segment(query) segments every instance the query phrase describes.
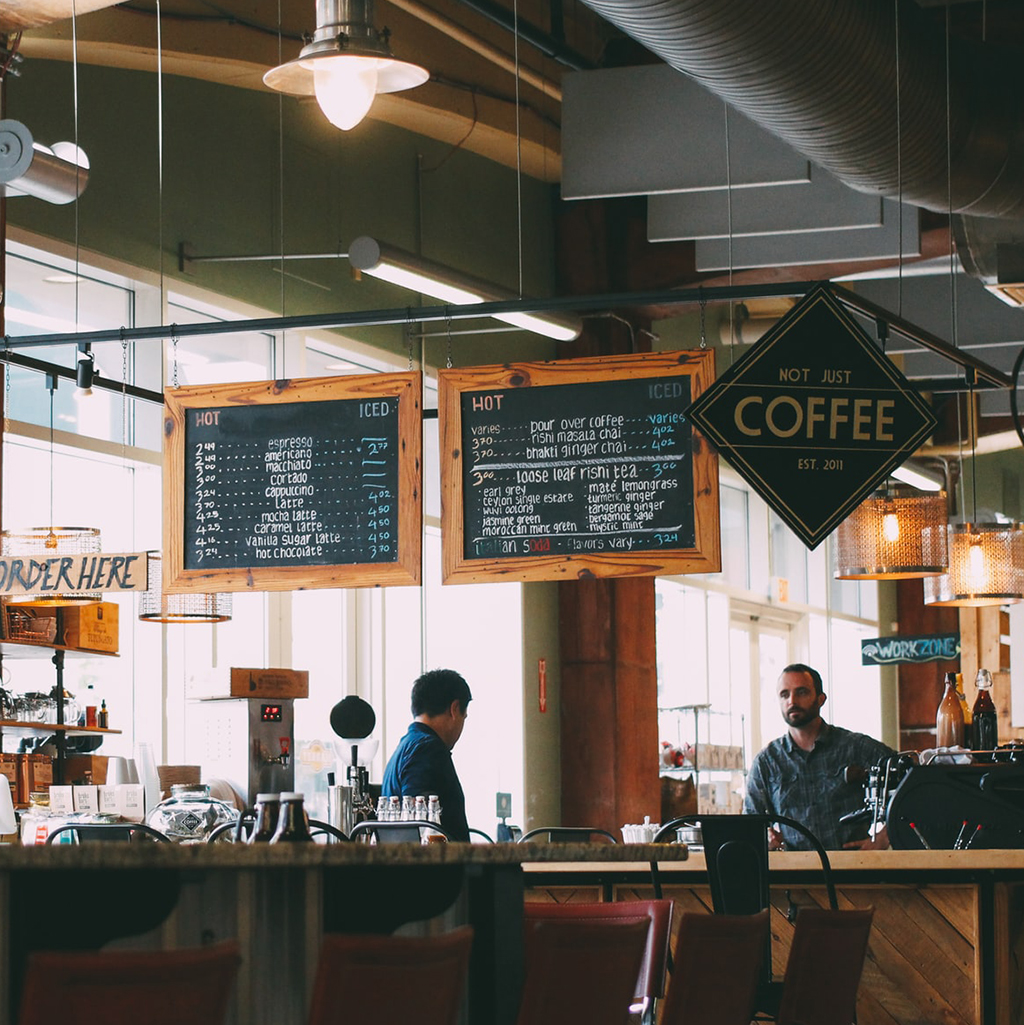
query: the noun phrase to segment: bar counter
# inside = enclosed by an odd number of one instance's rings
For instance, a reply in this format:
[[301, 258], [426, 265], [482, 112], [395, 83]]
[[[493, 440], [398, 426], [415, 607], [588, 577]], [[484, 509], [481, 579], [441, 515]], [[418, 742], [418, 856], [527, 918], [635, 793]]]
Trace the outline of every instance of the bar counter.
[[525, 865], [585, 865], [595, 858], [631, 873], [653, 856], [671, 864], [687, 858], [686, 847], [588, 844], [391, 844], [183, 845], [153, 843], [93, 842], [85, 845], [0, 846], [0, 939], [8, 971], [0, 972], [0, 1025], [15, 1021], [25, 958], [36, 949], [97, 949], [106, 945], [163, 950], [236, 938], [243, 954], [236, 994], [229, 1012], [228, 1025], [263, 1025], [304, 1021], [321, 940], [324, 932], [389, 933], [410, 923], [427, 922], [416, 931], [434, 931], [469, 922], [475, 931], [468, 995], [468, 1021], [476, 1025], [507, 1025], [515, 1020], [522, 967], [521, 932]]

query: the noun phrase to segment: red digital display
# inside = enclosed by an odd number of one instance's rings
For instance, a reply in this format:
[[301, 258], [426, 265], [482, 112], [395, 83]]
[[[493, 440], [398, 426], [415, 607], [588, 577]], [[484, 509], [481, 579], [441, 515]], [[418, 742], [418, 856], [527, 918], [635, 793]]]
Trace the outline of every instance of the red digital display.
[[282, 706], [271, 704], [263, 704], [261, 707], [261, 722], [282, 722]]

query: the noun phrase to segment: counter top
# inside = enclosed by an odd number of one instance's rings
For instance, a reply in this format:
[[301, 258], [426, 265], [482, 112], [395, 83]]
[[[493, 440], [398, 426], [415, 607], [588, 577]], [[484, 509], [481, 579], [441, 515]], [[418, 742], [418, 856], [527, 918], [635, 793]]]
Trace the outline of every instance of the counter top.
[[76, 845], [0, 846], [0, 870], [91, 868], [239, 869], [368, 866], [500, 865], [599, 862], [603, 864], [648, 863], [655, 858], [661, 863], [685, 861], [689, 852], [684, 845], [645, 845], [573, 843], [479, 844], [457, 843], [423, 845], [408, 843], [370, 845], [361, 843], [249, 845], [228, 842], [186, 845], [143, 842], [129, 843], [110, 841]]

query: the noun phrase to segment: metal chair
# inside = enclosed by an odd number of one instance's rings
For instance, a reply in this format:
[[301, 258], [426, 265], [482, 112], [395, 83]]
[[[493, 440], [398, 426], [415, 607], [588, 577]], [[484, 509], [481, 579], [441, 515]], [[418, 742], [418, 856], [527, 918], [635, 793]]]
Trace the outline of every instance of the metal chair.
[[616, 837], [609, 831], [594, 827], [574, 827], [554, 826], [552, 827], [540, 827], [532, 829], [520, 836], [517, 842], [521, 843], [528, 842], [536, 836], [547, 835], [547, 842], [584, 843], [591, 842], [591, 838], [595, 836], [604, 836], [612, 843], [617, 843]]
[[383, 1025], [455, 1025], [462, 1003], [473, 936], [473, 929], [467, 926], [439, 936], [420, 937], [332, 934], [324, 936], [317, 968], [307, 1025], [340, 1025], [344, 1022], [363, 1020], [363, 1015]]
[[874, 909], [838, 910], [806, 907], [801, 909], [795, 920], [793, 938], [785, 973], [777, 1018], [778, 1025], [848, 1025], [855, 1021], [857, 993], [863, 969]]
[[762, 964], [770, 927], [769, 911], [764, 910], [755, 915], [728, 916], [687, 913], [682, 914], [675, 952], [675, 965], [668, 991], [661, 1010], [661, 1025], [749, 1025], [754, 1014]]
[[148, 951], [40, 952], [30, 955], [20, 1002], [19, 1025], [51, 1025], [58, 1021], [73, 1025], [88, 1025], [101, 1020], [107, 1025], [136, 1025], [143, 1020], [147, 1025], [223, 1025], [240, 961], [238, 944], [234, 941], [198, 949]]
[[147, 841], [153, 841], [167, 843], [171, 842], [166, 835], [142, 823], [125, 822], [121, 823], [64, 824], [50, 832], [46, 840], [46, 844], [53, 844], [58, 836], [65, 833], [75, 833], [75, 843], [85, 843], [95, 841], [115, 841], [138, 842], [144, 837]]
[[378, 844], [403, 842], [422, 843], [423, 830], [428, 829], [443, 836], [446, 840], [450, 840], [450, 836], [438, 823], [422, 820], [388, 821], [368, 820], [356, 824], [350, 834], [350, 839], [354, 841], [363, 836], [376, 836]]
[[[207, 838], [207, 843], [222, 842], [232, 842], [245, 843], [254, 823], [251, 814], [243, 813], [236, 821], [223, 823], [216, 827], [211, 832]], [[314, 819], [309, 819], [308, 823], [312, 836], [325, 835], [339, 842], [346, 842], [350, 839], [344, 832], [330, 824]]]
[[[685, 816], [666, 823], [655, 836], [654, 843], [666, 842], [680, 826], [699, 824], [714, 912], [729, 915], [753, 915], [770, 908], [768, 846], [768, 827], [774, 823], [784, 823], [806, 836], [819, 857], [830, 908], [837, 909], [838, 903], [827, 852], [813, 833], [800, 823], [782, 816], [750, 815], [711, 815]], [[773, 979], [770, 933], [766, 939], [757, 1006], [759, 1012], [775, 1015], [781, 998], [781, 983]], [[651, 861], [651, 867], [655, 896], [660, 898], [662, 890], [656, 861]]]
[[474, 842], [472, 839], [473, 836], [478, 836], [482, 838], [482, 842], [487, 843], [492, 843], [496, 842], [485, 832], [477, 828], [469, 827], [470, 842]]
[[656, 1011], [657, 1001], [664, 996], [666, 988], [669, 948], [672, 925], [674, 902], [670, 900], [635, 900], [598, 903], [552, 903], [528, 902], [524, 904], [524, 920], [527, 924], [537, 921], [567, 921], [612, 922], [648, 920], [648, 930], [643, 960], [636, 980], [630, 1012], [640, 1014], [643, 1025], [653, 1025], [657, 1015]]
[[564, 921], [540, 920], [524, 923], [524, 983], [516, 1025], [563, 1025], [567, 1021], [585, 1022], [589, 1025], [624, 1025], [647, 943], [650, 922], [645, 916], [634, 920]]

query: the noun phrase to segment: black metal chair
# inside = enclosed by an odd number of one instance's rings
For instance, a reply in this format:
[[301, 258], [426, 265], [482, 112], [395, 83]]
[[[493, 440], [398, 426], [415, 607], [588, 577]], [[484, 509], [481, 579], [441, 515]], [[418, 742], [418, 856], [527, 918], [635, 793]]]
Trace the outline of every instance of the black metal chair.
[[125, 823], [101, 823], [83, 824], [73, 823], [63, 824], [49, 833], [45, 844], [54, 844], [58, 836], [65, 833], [76, 833], [75, 843], [86, 843], [96, 841], [111, 841], [142, 842], [143, 837], [147, 843], [151, 841], [167, 843], [171, 842], [166, 835], [142, 823], [123, 822]]
[[474, 835], [482, 838], [484, 843], [492, 843], [496, 842], [485, 832], [479, 829], [473, 827], [469, 827], [471, 842]]
[[[807, 838], [819, 859], [830, 908], [837, 909], [838, 905], [828, 854], [813, 832], [797, 821], [778, 815], [709, 815], [682, 816], [665, 824], [655, 836], [653, 843], [670, 842], [679, 827], [699, 824], [714, 913], [730, 915], [753, 915], [770, 908], [768, 842], [768, 827], [779, 822], [792, 828]], [[769, 933], [762, 965], [757, 1011], [775, 1016], [781, 996], [781, 983], [773, 980]], [[657, 862], [652, 860], [651, 869], [655, 896], [661, 898], [662, 891]]]
[[[251, 810], [244, 813], [235, 821], [223, 823], [216, 827], [207, 838], [207, 843], [224, 842], [232, 842], [245, 843], [255, 823], [255, 819]], [[344, 832], [329, 824], [315, 819], [309, 819], [308, 823], [312, 836], [325, 835], [339, 842], [346, 842], [350, 839]]]
[[373, 820], [366, 820], [355, 825], [350, 834], [350, 839], [356, 841], [363, 837], [376, 836], [378, 844], [406, 842], [418, 844], [422, 842], [423, 831], [428, 829], [450, 841], [450, 836], [440, 824], [424, 820], [386, 821]]
[[618, 842], [615, 836], [609, 831], [595, 827], [575, 827], [553, 826], [551, 827], [540, 827], [530, 830], [518, 838], [518, 843], [528, 842], [537, 836], [546, 835], [549, 843], [559, 842], [566, 843], [589, 843], [594, 836], [602, 836], [608, 839], [613, 844]]

